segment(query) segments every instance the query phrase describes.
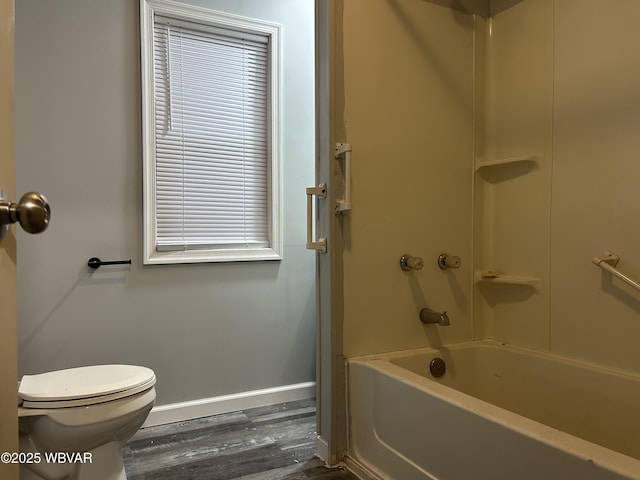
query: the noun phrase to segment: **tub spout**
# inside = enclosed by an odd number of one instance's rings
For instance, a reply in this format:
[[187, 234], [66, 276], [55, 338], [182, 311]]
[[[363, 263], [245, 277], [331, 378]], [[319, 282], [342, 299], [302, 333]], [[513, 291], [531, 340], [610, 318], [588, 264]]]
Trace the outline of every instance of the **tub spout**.
[[425, 306], [420, 312], [420, 320], [425, 324], [437, 324], [441, 326], [449, 326], [450, 322], [446, 311], [440, 312], [435, 311]]

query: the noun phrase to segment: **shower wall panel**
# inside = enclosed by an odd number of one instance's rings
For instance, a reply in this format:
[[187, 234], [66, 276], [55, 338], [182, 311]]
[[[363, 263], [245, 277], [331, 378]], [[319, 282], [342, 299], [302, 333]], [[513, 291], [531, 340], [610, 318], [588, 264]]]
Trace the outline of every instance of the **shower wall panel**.
[[[344, 73], [346, 142], [352, 143], [352, 210], [341, 220], [345, 238], [344, 265], [344, 353], [348, 356], [462, 341], [471, 338], [471, 241], [473, 138], [473, 51], [474, 17], [428, 2], [412, 0], [351, 0], [344, 3]], [[452, 324], [447, 327], [423, 326], [417, 314], [425, 306], [448, 312]], [[405, 272], [400, 269], [399, 258], [406, 253], [424, 258], [425, 266], [421, 271]], [[444, 252], [462, 257], [462, 267], [457, 270], [441, 271], [437, 265], [438, 255]]]

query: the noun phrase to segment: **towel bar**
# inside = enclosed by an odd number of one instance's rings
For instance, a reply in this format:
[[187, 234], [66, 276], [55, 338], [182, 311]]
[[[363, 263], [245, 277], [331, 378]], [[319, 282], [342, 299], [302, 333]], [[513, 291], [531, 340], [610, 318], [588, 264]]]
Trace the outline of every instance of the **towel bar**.
[[131, 259], [127, 260], [111, 261], [101, 261], [100, 258], [95, 257], [91, 257], [87, 263], [87, 264], [90, 268], [95, 269], [99, 268], [100, 266], [107, 265], [130, 264], [132, 263]]

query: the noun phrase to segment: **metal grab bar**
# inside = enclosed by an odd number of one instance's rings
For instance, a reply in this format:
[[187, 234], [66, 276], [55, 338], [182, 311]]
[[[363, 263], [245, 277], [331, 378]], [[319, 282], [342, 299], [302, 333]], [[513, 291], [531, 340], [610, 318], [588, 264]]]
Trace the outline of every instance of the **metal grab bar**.
[[595, 265], [609, 272], [616, 277], [623, 281], [637, 290], [640, 291], [640, 284], [636, 282], [630, 278], [626, 275], [622, 273], [615, 268], [619, 260], [619, 256], [616, 255], [606, 250], [604, 253], [600, 255], [593, 258], [592, 261]]

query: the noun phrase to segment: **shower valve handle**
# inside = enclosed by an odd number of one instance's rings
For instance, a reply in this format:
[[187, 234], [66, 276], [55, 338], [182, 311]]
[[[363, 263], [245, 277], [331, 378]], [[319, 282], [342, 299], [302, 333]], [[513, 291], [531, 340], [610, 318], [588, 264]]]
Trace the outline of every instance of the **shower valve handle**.
[[458, 256], [454, 256], [444, 253], [438, 256], [438, 265], [440, 269], [445, 270], [451, 268], [458, 269], [461, 265], [461, 258]]
[[424, 262], [422, 258], [418, 257], [414, 257], [410, 255], [406, 254], [401, 257], [400, 262], [401, 269], [405, 271], [417, 270], [421, 270], [424, 266]]

